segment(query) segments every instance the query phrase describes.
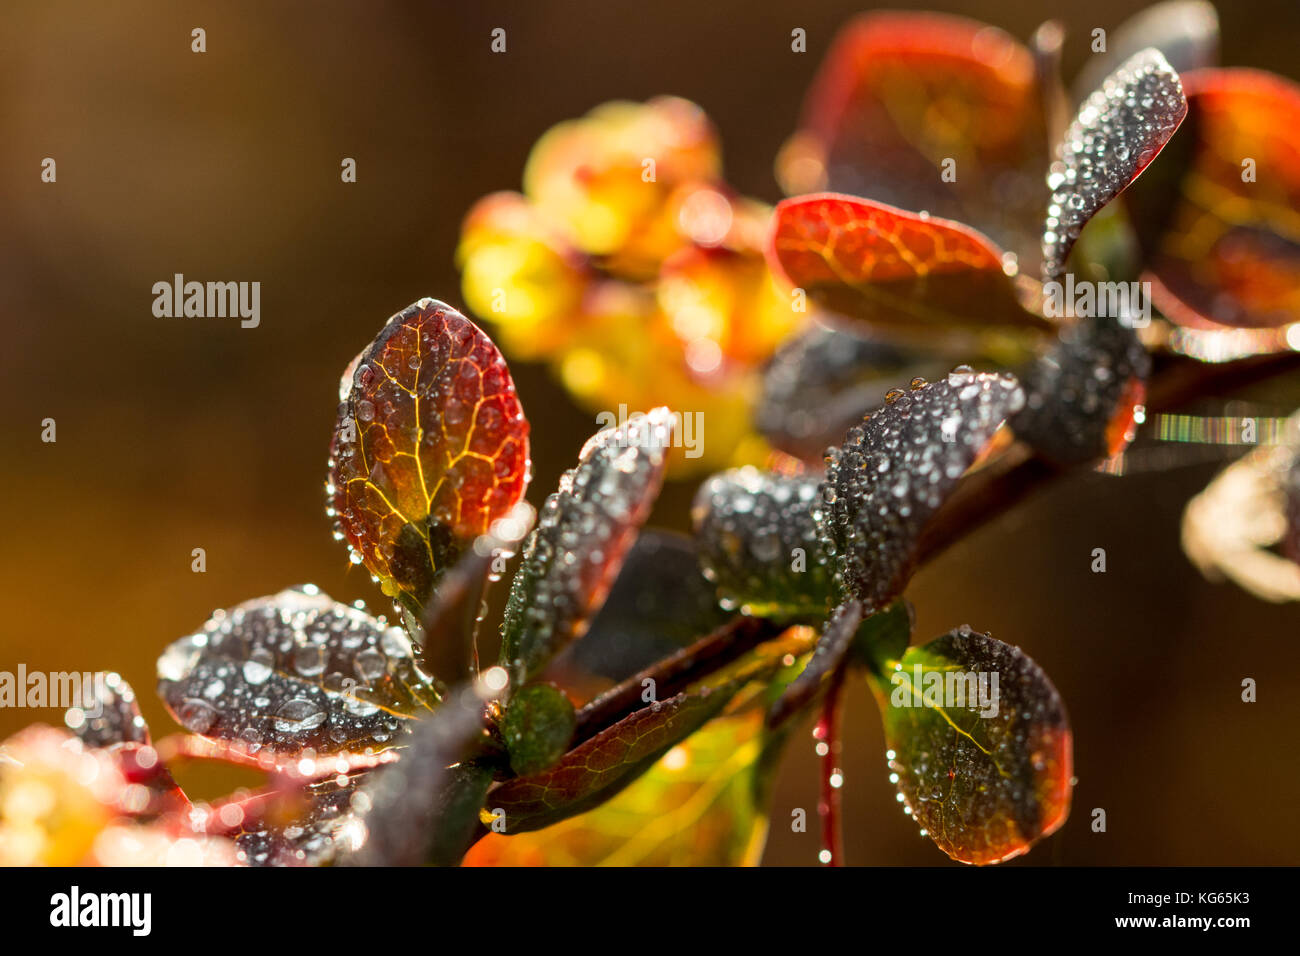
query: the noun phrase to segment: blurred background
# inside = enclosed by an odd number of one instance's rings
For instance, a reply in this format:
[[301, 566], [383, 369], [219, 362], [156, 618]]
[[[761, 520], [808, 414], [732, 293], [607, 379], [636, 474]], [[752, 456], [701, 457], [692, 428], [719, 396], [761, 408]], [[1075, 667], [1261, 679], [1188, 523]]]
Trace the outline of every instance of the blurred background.
[[[462, 305], [453, 255], [463, 214], [483, 193], [518, 188], [524, 159], [541, 132], [606, 100], [674, 93], [701, 104], [721, 131], [726, 178], [743, 193], [775, 202], [774, 154], [793, 128], [805, 88], [837, 28], [865, 7], [853, 2], [459, 3], [259, 2], [86, 4], [17, 1], [0, 9], [0, 443], [3, 447], [0, 670], [117, 670], [135, 685], [156, 734], [175, 728], [153, 694], [155, 657], [168, 642], [197, 628], [213, 610], [310, 580], [339, 600], [388, 604], [331, 537], [321, 491], [340, 372], [392, 313], [426, 294]], [[1023, 861], [1032, 864], [1279, 864], [1300, 862], [1300, 766], [1292, 728], [1300, 726], [1300, 613], [1203, 580], [1179, 551], [1181, 507], [1216, 470], [1207, 464], [1121, 478], [1085, 474], [1059, 485], [964, 542], [924, 571], [911, 588], [921, 641], [965, 622], [1027, 650], [1056, 681], [1073, 719], [1078, 782], [1070, 822]], [[858, 685], [847, 703], [845, 812], [849, 863], [938, 865], [946, 861], [894, 802], [875, 705]], [[538, 366], [511, 362], [533, 433], [533, 504], [539, 504], [596, 426]], [[1267, 68], [1297, 79], [1300, 6], [1290, 2], [1221, 5], [1223, 63]], [[1085, 60], [1092, 27], [1115, 28], [1137, 6], [1112, 0], [1038, 5], [990, 1], [924, 4], [999, 25], [1023, 39], [1048, 16], [1067, 24], [1066, 76]], [[235, 320], [154, 318], [152, 284], [177, 272], [198, 280], [260, 280], [262, 325], [246, 331]], [[801, 731], [781, 769], [765, 863], [815, 866], [818, 836], [789, 832], [790, 809], [817, 805], [812, 736]], [[668, 486], [651, 523], [686, 530], [694, 481]], [[1257, 389], [1243, 397], [1284, 413], [1300, 402], [1295, 385]], [[59, 721], [59, 713], [0, 709], [0, 739], [33, 720]], [[489, 32], [507, 29], [508, 54], [489, 53]], [[1259, 703], [1240, 702], [1241, 679], [1259, 680]], [[340, 183], [341, 158], [356, 158], [358, 183]], [[807, 29], [808, 53], [790, 53], [790, 30]], [[57, 185], [39, 181], [42, 158], [57, 159]], [[1094, 547], [1107, 549], [1107, 574], [1089, 571]], [[41, 419], [57, 420], [57, 444], [41, 443]], [[192, 28], [207, 30], [207, 53], [190, 52]], [[1107, 833], [1090, 831], [1093, 807], [1107, 809]], [[191, 572], [193, 548], [206, 549], [207, 573]]]

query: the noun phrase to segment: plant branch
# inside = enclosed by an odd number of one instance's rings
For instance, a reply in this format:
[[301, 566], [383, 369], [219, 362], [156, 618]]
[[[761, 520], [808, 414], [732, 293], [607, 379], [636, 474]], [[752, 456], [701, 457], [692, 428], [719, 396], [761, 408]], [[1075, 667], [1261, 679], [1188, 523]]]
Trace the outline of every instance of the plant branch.
[[[968, 476], [939, 510], [920, 537], [915, 561], [917, 568], [929, 562], [959, 540], [1004, 513], [1037, 490], [1075, 469], [1060, 468], [1033, 453], [1024, 443], [1016, 442], [979, 470]], [[1285, 353], [1220, 364], [1201, 363], [1179, 357], [1164, 358], [1148, 383], [1147, 406], [1149, 412], [1171, 411], [1190, 401], [1226, 390], [1240, 387], [1300, 368], [1300, 354]]]

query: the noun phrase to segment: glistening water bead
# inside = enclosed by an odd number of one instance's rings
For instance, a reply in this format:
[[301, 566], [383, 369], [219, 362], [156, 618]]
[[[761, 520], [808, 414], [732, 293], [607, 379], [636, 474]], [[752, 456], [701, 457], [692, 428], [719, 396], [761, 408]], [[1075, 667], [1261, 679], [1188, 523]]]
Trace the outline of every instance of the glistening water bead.
[[781, 475], [747, 467], [714, 475], [700, 487], [691, 510], [704, 574], [716, 586], [718, 598], [724, 607], [758, 615], [826, 613], [830, 599], [830, 574], [826, 556], [817, 535], [815, 512], [819, 506], [819, 477]]
[[158, 660], [159, 693], [176, 719], [191, 731], [214, 738], [239, 742], [248, 751], [297, 755], [309, 747], [318, 754], [383, 750], [401, 741], [412, 718], [433, 709], [438, 699], [429, 677], [419, 669], [405, 632], [356, 608], [338, 603], [313, 588], [298, 588], [215, 613], [199, 632], [172, 643]]
[[908, 391], [892, 390], [885, 406], [850, 431], [845, 443], [829, 451], [819, 516], [820, 536], [829, 548], [838, 586], [871, 608], [882, 608], [897, 594], [910, 574], [914, 550], [922, 528], [1006, 419], [1024, 406], [1025, 394], [1013, 375], [979, 374], [961, 366], [946, 378]]
[[548, 497], [540, 512], [538, 526], [525, 543], [523, 559], [511, 588], [503, 622], [502, 663], [508, 665], [513, 686], [521, 686], [537, 668], [585, 630], [589, 617], [603, 601], [626, 551], [630, 548], [661, 487], [675, 419], [665, 407], [633, 416], [621, 425], [596, 433], [581, 450], [579, 464], [561, 477], [559, 490]]

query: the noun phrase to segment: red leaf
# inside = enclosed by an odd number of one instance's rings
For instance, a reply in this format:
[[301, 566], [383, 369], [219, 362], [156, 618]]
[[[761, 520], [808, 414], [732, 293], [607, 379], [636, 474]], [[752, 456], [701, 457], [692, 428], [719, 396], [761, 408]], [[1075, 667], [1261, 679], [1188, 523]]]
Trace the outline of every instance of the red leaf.
[[[1008, 33], [975, 21], [947, 15], [882, 12], [863, 15], [851, 22], [837, 37], [807, 96], [800, 130], [783, 151], [777, 172], [789, 194], [828, 189], [865, 195], [906, 208], [921, 209], [976, 225], [1020, 255], [1022, 271], [1036, 269], [1038, 231], [1047, 194], [1041, 176], [1047, 162], [1048, 140], [1032, 54]], [[956, 180], [942, 176], [947, 159], [955, 163]]]
[[[1196, 71], [1183, 77], [1190, 110], [1186, 128], [1175, 140], [1187, 157], [1169, 197], [1173, 209], [1164, 209], [1163, 229], [1156, 237], [1145, 236], [1155, 304], [1170, 319], [1189, 328], [1214, 331], [1225, 327], [1269, 329], [1300, 321], [1300, 163], [1300, 146], [1294, 134], [1300, 126], [1300, 86], [1273, 74], [1246, 69]], [[1254, 161], [1252, 181], [1244, 181], [1246, 158]]]
[[983, 235], [960, 223], [912, 213], [868, 200], [838, 194], [820, 194], [783, 201], [776, 209], [769, 256], [773, 267], [820, 304], [838, 313], [885, 325], [983, 328], [991, 323], [1042, 327], [1044, 320], [1021, 307], [1013, 280], [1003, 271], [1002, 252]]
[[408, 605], [423, 606], [438, 575], [473, 538], [488, 531], [491, 522], [505, 516], [523, 495], [529, 478], [529, 430], [503, 357], [485, 333], [451, 307], [426, 297], [391, 318], [371, 345], [349, 367], [340, 386], [341, 402], [331, 450], [329, 494], [339, 527], [357, 562], [363, 562], [390, 596], [402, 596]]

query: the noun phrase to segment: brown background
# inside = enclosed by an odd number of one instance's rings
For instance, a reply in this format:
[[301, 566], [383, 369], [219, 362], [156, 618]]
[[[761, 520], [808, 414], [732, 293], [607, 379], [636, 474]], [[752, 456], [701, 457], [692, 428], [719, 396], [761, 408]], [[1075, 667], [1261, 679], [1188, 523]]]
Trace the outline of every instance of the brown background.
[[[393, 312], [425, 294], [460, 303], [452, 257], [461, 216], [480, 194], [517, 185], [529, 146], [550, 125], [608, 99], [676, 93], [700, 102], [721, 129], [728, 179], [745, 193], [776, 200], [771, 158], [793, 126], [802, 93], [836, 28], [862, 7], [851, 2], [759, 3], [748, 0], [483, 4], [7, 2], [0, 11], [0, 369], [1, 669], [118, 670], [136, 685], [157, 731], [173, 726], [152, 695], [154, 658], [166, 643], [198, 626], [212, 609], [310, 580], [341, 600], [381, 600], [364, 575], [351, 573], [322, 513], [324, 466], [340, 370]], [[1180, 508], [1214, 471], [1206, 465], [1121, 480], [1088, 474], [1062, 485], [956, 548], [919, 577], [912, 590], [924, 639], [965, 622], [1024, 647], [1050, 672], [1068, 704], [1076, 732], [1077, 808], [1062, 834], [1030, 855], [1028, 863], [1300, 863], [1299, 674], [1296, 608], [1264, 605], [1232, 586], [1206, 584], [1179, 552]], [[850, 862], [938, 864], [945, 860], [900, 812], [887, 782], [875, 706], [860, 689], [849, 698], [846, 800]], [[515, 363], [515, 376], [533, 424], [537, 504], [595, 425], [536, 369]], [[1224, 5], [1224, 60], [1295, 75], [1300, 6], [1287, 2]], [[234, 320], [154, 319], [151, 286], [179, 271], [196, 280], [261, 280], [262, 327], [243, 331]], [[1116, 27], [1129, 5], [1098, 0], [1083, 4], [961, 3], [945, 6], [1027, 37], [1040, 20], [1057, 14], [1070, 26], [1067, 68], [1082, 63], [1093, 26]], [[808, 865], [816, 856], [816, 835], [787, 833], [790, 808], [816, 806], [811, 738], [801, 738], [786, 756], [766, 861]], [[683, 528], [692, 486], [668, 488], [654, 520]], [[0, 710], [0, 737], [29, 721], [58, 715]], [[1282, 408], [1298, 404], [1295, 388], [1250, 396]], [[509, 54], [489, 54], [488, 32], [506, 26]], [[1258, 704], [1239, 703], [1241, 677], [1260, 680]], [[340, 184], [339, 161], [356, 157], [360, 183]], [[1089, 573], [1091, 548], [1107, 548], [1109, 573]], [[809, 53], [790, 53], [791, 27], [808, 30]], [[1090, 832], [1090, 808], [1108, 809], [1108, 833]], [[38, 181], [44, 156], [58, 160], [58, 184]], [[208, 53], [190, 53], [192, 27], [207, 29]], [[57, 419], [58, 444], [40, 443], [40, 421]], [[190, 572], [191, 548], [207, 549], [208, 573]]]

